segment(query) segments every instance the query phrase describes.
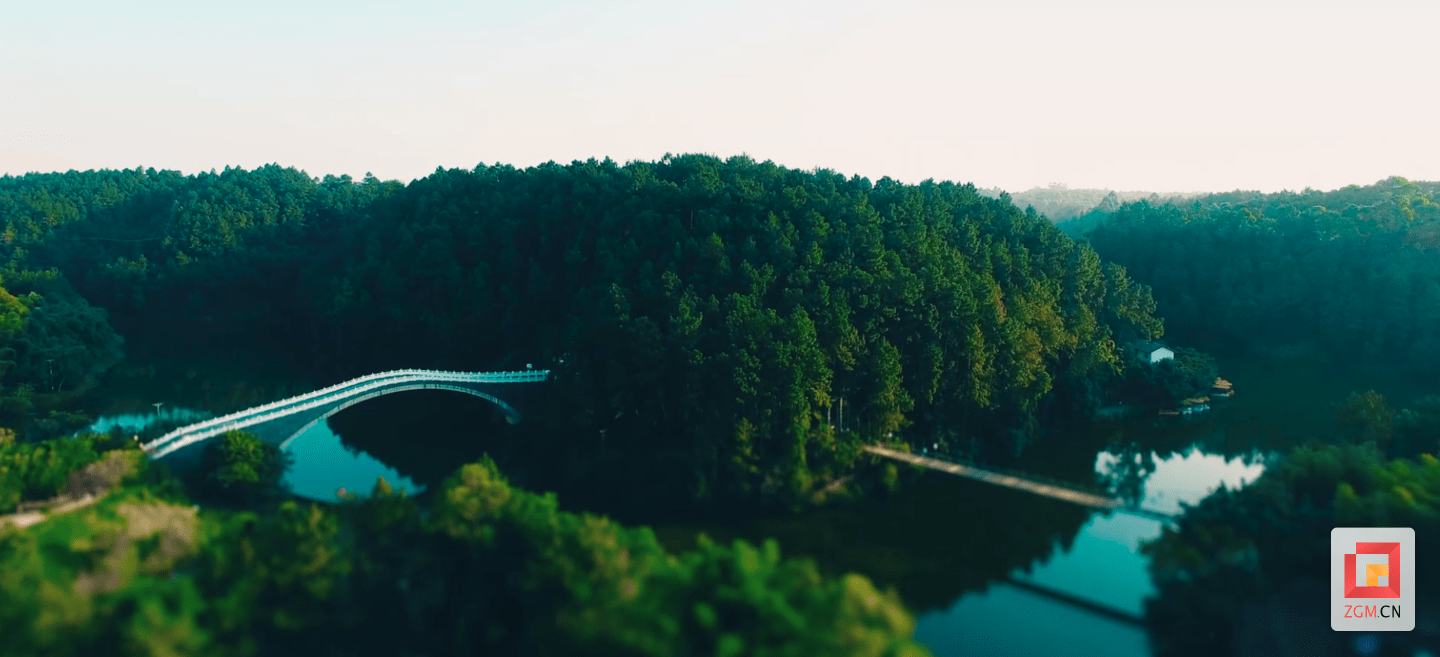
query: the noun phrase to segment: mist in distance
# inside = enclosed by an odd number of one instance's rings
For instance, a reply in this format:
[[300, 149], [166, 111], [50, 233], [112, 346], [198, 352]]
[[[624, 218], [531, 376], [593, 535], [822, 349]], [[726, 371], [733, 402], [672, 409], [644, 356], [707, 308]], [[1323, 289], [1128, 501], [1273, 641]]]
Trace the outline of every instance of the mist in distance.
[[979, 2], [735, 2], [705, 7], [648, 1], [496, 3], [431, 2], [400, 7], [374, 2], [248, 3], [242, 6], [200, 6], [175, 2], [107, 3], [89, 1], [12, 7], [0, 32], [0, 173], [147, 166], [193, 172], [274, 162], [310, 172], [411, 180], [444, 168], [499, 162], [521, 167], [580, 159], [655, 160], [667, 153], [742, 154], [796, 168], [818, 167], [873, 178], [958, 180], [1018, 192], [1059, 180], [1074, 188], [1174, 192], [1330, 189], [1387, 178], [1440, 179], [1440, 136], [1427, 95], [1440, 48], [1429, 27], [1440, 23], [1440, 4], [1415, 2]]

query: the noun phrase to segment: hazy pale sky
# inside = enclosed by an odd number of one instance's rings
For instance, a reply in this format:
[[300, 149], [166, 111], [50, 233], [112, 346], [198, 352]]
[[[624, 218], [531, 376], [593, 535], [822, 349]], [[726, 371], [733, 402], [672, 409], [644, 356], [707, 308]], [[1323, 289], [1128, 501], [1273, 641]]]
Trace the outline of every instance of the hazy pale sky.
[[1149, 191], [1323, 189], [1374, 182], [1389, 175], [1440, 181], [1440, 3], [1434, 0], [1321, 2], [1288, 0], [918, 2], [785, 1], [665, 2], [643, 0], [484, 2], [285, 0], [146, 2], [110, 0], [0, 2], [0, 173], [147, 166], [188, 172], [275, 162], [319, 174], [375, 175], [407, 181], [444, 168], [501, 162], [523, 167], [578, 159], [655, 160], [667, 153], [743, 154], [797, 168], [821, 167], [876, 178], [956, 180], [1019, 191], [1048, 183]]

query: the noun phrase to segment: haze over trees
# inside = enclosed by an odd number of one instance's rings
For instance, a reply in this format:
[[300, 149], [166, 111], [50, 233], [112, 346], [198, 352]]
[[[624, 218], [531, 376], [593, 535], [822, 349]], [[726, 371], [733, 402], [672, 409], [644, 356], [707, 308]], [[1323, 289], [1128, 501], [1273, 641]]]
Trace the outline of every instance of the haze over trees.
[[[1440, 184], [1390, 178], [1369, 186], [1327, 191], [1210, 194], [1188, 202], [1161, 204], [1146, 200], [1096, 210], [1063, 225], [1071, 235], [1086, 235], [1098, 253], [1127, 267], [1137, 280], [1153, 286], [1158, 314], [1165, 316], [1172, 339], [1224, 353], [1281, 362], [1298, 357], [1343, 371], [1366, 368], [1424, 380], [1440, 371], [1440, 207], [1435, 200]], [[1222, 489], [1183, 513], [1178, 525], [1145, 547], [1159, 595], [1146, 604], [1153, 649], [1161, 656], [1218, 654], [1243, 649], [1260, 655], [1280, 649], [1272, 618], [1310, 619], [1323, 628], [1326, 582], [1330, 530], [1337, 526], [1413, 526], [1419, 546], [1433, 542], [1440, 527], [1435, 506], [1440, 487], [1440, 397], [1426, 395], [1399, 410], [1374, 390], [1353, 393], [1329, 410], [1317, 399], [1316, 413], [1333, 413], [1333, 429], [1268, 461], [1262, 478], [1239, 490]], [[1434, 588], [1420, 580], [1419, 591]]]
[[1269, 194], [1237, 192], [1204, 196], [1189, 203], [1158, 205], [1143, 200], [1125, 205], [1111, 213], [1091, 213], [1098, 224], [1087, 237], [1099, 254], [1120, 264], [1155, 291], [1157, 310], [1172, 328], [1171, 338], [1215, 349], [1394, 367], [1425, 377], [1440, 372], [1440, 236], [1440, 207], [1435, 200], [1440, 185], [1392, 178], [1365, 187], [1353, 186], [1329, 192], [1310, 191]]
[[1002, 199], [1002, 194], [1020, 208], [1034, 207], [1035, 211], [1047, 217], [1058, 224], [1073, 220], [1094, 210], [1111, 213], [1123, 203], [1145, 200], [1155, 203], [1168, 201], [1172, 202], [1202, 195], [1194, 192], [1175, 192], [1115, 191], [1107, 189], [1071, 189], [1061, 183], [1053, 183], [1046, 187], [1035, 187], [1021, 192], [1009, 193], [998, 188], [976, 188], [979, 193], [990, 198]]

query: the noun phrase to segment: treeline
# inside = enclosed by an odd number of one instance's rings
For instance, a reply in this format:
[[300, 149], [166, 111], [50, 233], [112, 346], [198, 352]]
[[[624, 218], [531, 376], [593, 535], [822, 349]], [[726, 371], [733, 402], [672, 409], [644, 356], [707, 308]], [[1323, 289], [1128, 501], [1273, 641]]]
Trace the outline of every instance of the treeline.
[[0, 268], [0, 344], [0, 425], [18, 430], [24, 436], [34, 430], [45, 436], [83, 425], [86, 418], [72, 411], [73, 403], [96, 386], [106, 372], [123, 358], [123, 341], [108, 322], [106, 311], [92, 306], [54, 270], [39, 272]]
[[557, 374], [529, 414], [527, 443], [566, 481], [609, 476], [651, 484], [643, 496], [710, 499], [803, 494], [851, 469], [860, 443], [892, 434], [930, 443], [975, 439], [992, 450], [1017, 453], [1030, 443], [1047, 412], [1094, 407], [1102, 384], [1120, 368], [1120, 342], [1162, 334], [1149, 290], [1060, 233], [1045, 218], [948, 182], [911, 185], [792, 170], [743, 158], [678, 156], [651, 163], [581, 162], [519, 170], [502, 165], [441, 172], [406, 186], [374, 180], [315, 179], [279, 166], [191, 176], [151, 171], [69, 173], [0, 179], [0, 222], [14, 227], [14, 268], [58, 267], [94, 303], [107, 309], [135, 348], [254, 350], [300, 364], [315, 380], [328, 381], [396, 366], [495, 369], [536, 364]]
[[1210, 346], [1401, 367], [1423, 376], [1440, 372], [1440, 236], [1440, 206], [1435, 202], [1440, 185], [1392, 178], [1367, 187], [1353, 186], [1329, 192], [1233, 193], [1205, 196], [1187, 205], [1138, 202], [1088, 217], [1098, 225], [1088, 236], [1099, 255], [1123, 265], [1136, 279], [1153, 287], [1159, 313], [1166, 318], [1174, 338]]
[[1062, 186], [1054, 186], [1045, 188], [1037, 187], [1011, 194], [997, 188], [981, 188], [977, 190], [984, 196], [998, 199], [1005, 195], [1019, 208], [1033, 207], [1036, 211], [1057, 223], [1067, 222], [1097, 209], [1103, 212], [1112, 212], [1123, 203], [1144, 200], [1155, 203], [1178, 200], [1201, 195], [1194, 193], [1161, 193], [1137, 191], [1114, 191], [1106, 189], [1072, 189]]
[[[19, 655], [470, 655], [834, 655], [920, 657], [929, 653], [910, 638], [914, 623], [893, 593], [877, 591], [863, 576], [821, 577], [812, 562], [782, 558], [776, 545], [702, 543], [696, 550], [672, 555], [659, 546], [651, 530], [623, 528], [601, 517], [561, 512], [556, 499], [512, 488], [488, 460], [460, 468], [427, 505], [394, 491], [381, 479], [371, 496], [328, 507], [287, 501], [256, 511], [192, 507], [185, 488], [134, 448], [101, 452], [108, 439], [91, 435], [27, 445], [0, 433], [0, 497], [43, 499], [63, 490], [68, 469], [102, 464], [111, 472], [101, 501], [21, 530], [0, 519], [0, 652]], [[230, 482], [261, 482], [259, 477], [238, 476], [233, 452], [218, 475]]]
[[0, 177], [0, 240], [10, 247], [9, 269], [57, 269], [93, 303], [110, 311], [110, 321], [140, 349], [162, 344], [166, 350], [213, 350], [217, 347], [258, 349], [285, 360], [309, 347], [305, 298], [294, 285], [318, 248], [331, 243], [340, 223], [356, 221], [375, 200], [404, 187], [370, 177], [359, 183], [347, 176], [313, 179], [296, 170], [272, 165], [250, 171], [232, 169], [189, 176], [157, 170], [95, 171]]

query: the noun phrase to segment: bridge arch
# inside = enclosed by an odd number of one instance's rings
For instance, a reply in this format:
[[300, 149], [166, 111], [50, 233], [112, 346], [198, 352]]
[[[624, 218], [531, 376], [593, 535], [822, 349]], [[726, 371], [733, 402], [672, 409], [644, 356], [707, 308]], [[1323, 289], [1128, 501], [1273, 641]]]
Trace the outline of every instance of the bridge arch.
[[448, 390], [482, 398], [498, 406], [509, 424], [516, 424], [521, 420], [520, 412], [499, 398], [481, 391], [461, 386], [435, 383], [419, 383], [383, 389], [349, 398], [310, 421], [281, 442], [278, 449], [285, 451], [292, 442], [314, 426], [341, 411], [374, 398], [400, 392], [419, 390]]
[[520, 412], [498, 396], [520, 384], [547, 381], [549, 370], [529, 370], [517, 372], [464, 372], [421, 370], [397, 370], [364, 376], [318, 390], [181, 427], [142, 445], [142, 449], [154, 459], [164, 458], [181, 450], [196, 456], [190, 447], [231, 430], [248, 430], [270, 444], [285, 448], [298, 436], [318, 422], [350, 406], [390, 393], [426, 389], [449, 390], [483, 398], [497, 405], [512, 425], [520, 420]]

